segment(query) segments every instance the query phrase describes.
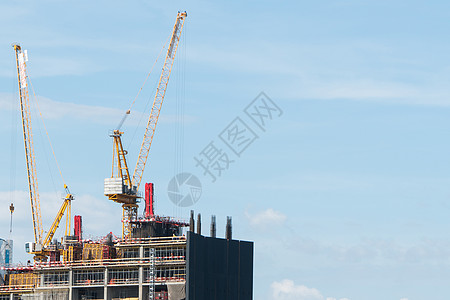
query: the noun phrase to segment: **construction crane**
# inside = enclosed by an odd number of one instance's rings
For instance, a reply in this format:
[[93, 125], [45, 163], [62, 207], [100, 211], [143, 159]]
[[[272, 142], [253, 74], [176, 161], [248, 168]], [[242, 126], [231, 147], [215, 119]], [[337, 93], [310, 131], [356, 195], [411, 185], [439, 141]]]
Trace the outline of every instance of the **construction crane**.
[[[105, 179], [105, 194], [109, 199], [122, 204], [123, 211], [122, 222], [122, 238], [126, 238], [130, 236], [133, 226], [131, 221], [136, 219], [138, 206], [137, 203], [139, 189], [155, 132], [166, 91], [184, 23], [187, 16], [187, 12], [178, 12], [163, 66], [162, 69], [152, 107], [144, 135], [139, 154], [132, 178], [130, 178], [130, 173], [126, 161], [126, 156], [127, 152], [123, 149], [121, 139], [123, 133], [119, 130], [125, 118], [120, 122], [118, 129], [114, 130], [112, 134], [114, 147], [113, 156], [112, 177]], [[125, 117], [131, 112], [128, 110]]]
[[[73, 198], [68, 189], [67, 185], [64, 185], [67, 194], [61, 207], [50, 229], [43, 239], [43, 230], [40, 204], [38, 188], [37, 174], [33, 140], [31, 119], [31, 115], [26, 68], [26, 62], [28, 61], [27, 52], [22, 50], [20, 45], [14, 43], [13, 47], [15, 51], [19, 91], [20, 104], [22, 121], [23, 136], [25, 149], [29, 194], [32, 213], [32, 219], [34, 231], [34, 243], [27, 243], [26, 248], [27, 252], [34, 255], [35, 261], [46, 261], [49, 252], [46, 249], [52, 240], [66, 209], [70, 215], [70, 203]], [[66, 236], [67, 234], [67, 226], [66, 228]]]

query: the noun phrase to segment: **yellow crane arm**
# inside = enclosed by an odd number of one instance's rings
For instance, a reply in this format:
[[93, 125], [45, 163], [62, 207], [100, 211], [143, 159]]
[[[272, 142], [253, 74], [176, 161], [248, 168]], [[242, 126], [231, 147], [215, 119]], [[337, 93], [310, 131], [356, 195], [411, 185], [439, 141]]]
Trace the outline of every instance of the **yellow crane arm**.
[[134, 172], [132, 180], [132, 183], [138, 191], [140, 185], [150, 149], [161, 109], [168, 83], [181, 34], [185, 19], [187, 16], [187, 12], [178, 12], [172, 35], [160, 77], [156, 93], [148, 122], [141, 147], [139, 155]]
[[116, 169], [118, 178], [122, 178], [126, 186], [131, 189], [132, 187], [129, 171], [127, 164], [126, 157], [127, 151], [123, 149], [122, 141], [121, 140], [121, 136], [123, 133], [118, 130], [114, 130], [112, 135], [113, 139], [113, 144], [114, 149], [113, 156], [113, 163], [112, 176], [110, 177], [115, 177], [114, 171], [115, 167], [115, 161], [117, 161]]
[[44, 240], [43, 245], [44, 248], [48, 246], [53, 238], [54, 235], [67, 208], [70, 204], [71, 200], [73, 200], [73, 196], [71, 194], [67, 194], [66, 198], [65, 198], [63, 203], [59, 210], [57, 215]]
[[32, 130], [31, 121], [31, 116], [29, 98], [26, 69], [26, 53], [24, 53], [19, 45], [15, 44], [13, 47], [15, 51], [19, 89], [20, 106], [21, 110], [23, 134], [24, 140], [28, 181], [30, 200], [32, 212], [32, 217], [34, 232], [35, 243], [42, 246], [42, 238], [43, 234], [41, 214], [36, 169]]

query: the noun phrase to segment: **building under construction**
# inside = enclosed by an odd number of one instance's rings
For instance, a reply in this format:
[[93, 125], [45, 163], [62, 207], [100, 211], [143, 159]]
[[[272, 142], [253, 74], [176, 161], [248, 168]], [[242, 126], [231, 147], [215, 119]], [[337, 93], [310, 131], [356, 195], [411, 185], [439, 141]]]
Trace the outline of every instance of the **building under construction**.
[[[26, 251], [33, 256], [33, 262], [24, 266], [4, 265], [0, 274], [0, 300], [29, 299], [106, 299], [213, 300], [247, 300], [252, 299], [253, 279], [253, 243], [232, 239], [231, 216], [227, 220], [225, 238], [217, 238], [215, 215], [211, 220], [211, 232], [209, 237], [201, 235], [201, 218], [198, 214], [196, 231], [193, 211], [188, 222], [156, 215], [154, 211], [154, 185], [146, 182], [144, 197], [140, 194], [139, 189], [167, 87], [184, 22], [187, 16], [186, 12], [179, 12], [168, 44], [164, 63], [134, 173], [129, 170], [126, 157], [127, 151], [123, 149], [120, 129], [130, 111], [128, 110], [119, 125], [111, 134], [114, 150], [111, 176], [104, 180], [104, 196], [122, 206], [122, 235], [119, 239], [111, 233], [99, 240], [83, 239], [82, 216], [75, 216], [72, 228], [71, 205], [73, 197], [65, 183], [66, 196], [49, 230], [43, 231], [33, 141], [26, 63], [28, 59], [26, 51], [17, 44], [13, 45], [16, 59], [19, 93], [29, 192], [35, 242], [25, 244]], [[66, 230], [61, 242], [53, 238], [65, 214]], [[144, 215], [138, 215], [139, 202], [142, 197], [145, 201]]]
[[[149, 232], [180, 232], [180, 227], [188, 225], [167, 218], [161, 219], [155, 216], [138, 220], [140, 224], [139, 237], [126, 239], [116, 239], [110, 234], [100, 241], [82, 240], [81, 231], [77, 231], [74, 236], [67, 236], [62, 244], [52, 245], [55, 254], [50, 256], [48, 262], [37, 262], [29, 266], [5, 268], [6, 274], [0, 281], [0, 300], [27, 299], [146, 299], [173, 300], [252, 299], [253, 273], [253, 243], [231, 239], [231, 219], [228, 219], [225, 238], [216, 238], [215, 216], [212, 220], [210, 237], [203, 236], [200, 231], [194, 232], [194, 220], [192, 212], [189, 229], [185, 235], [168, 235], [143, 237], [144, 228], [152, 228]], [[81, 219], [76, 215], [76, 228]]]

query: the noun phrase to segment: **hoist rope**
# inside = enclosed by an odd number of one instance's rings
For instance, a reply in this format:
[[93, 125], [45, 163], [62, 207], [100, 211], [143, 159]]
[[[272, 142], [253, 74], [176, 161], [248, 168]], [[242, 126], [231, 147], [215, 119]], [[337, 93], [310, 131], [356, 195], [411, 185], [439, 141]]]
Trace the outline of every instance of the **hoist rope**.
[[[125, 116], [131, 112], [131, 110], [135, 103], [138, 97], [146, 83], [154, 68], [160, 57], [167, 45], [170, 40], [171, 36], [170, 34], [160, 51], [156, 59], [143, 84], [139, 90], [138, 93], [131, 104]], [[129, 149], [136, 135], [137, 131], [143, 120], [144, 116], [148, 116], [147, 111], [148, 105], [149, 107], [150, 102], [154, 97], [153, 95], [148, 98], [146, 105], [142, 114], [141, 115], [137, 125], [135, 128], [133, 133], [128, 143], [128, 149]], [[157, 85], [157, 81], [153, 87], [152, 91], [155, 91]]]
[[[16, 87], [17, 81], [13, 79], [12, 91], [11, 96], [12, 94], [11, 109], [12, 113], [11, 122], [12, 133], [11, 138], [11, 150], [10, 173], [10, 202], [11, 204], [15, 203], [16, 175], [16, 165], [17, 161], [16, 157], [17, 139], [18, 124], [17, 119], [18, 113], [15, 112], [15, 106], [13, 105], [16, 94]], [[11, 212], [10, 226], [9, 239], [11, 239], [12, 233], [12, 214]]]
[[[48, 141], [50, 145], [51, 150], [60, 175], [63, 182], [64, 186], [66, 186], [66, 182], [65, 181], [59, 164], [56, 157], [53, 146], [50, 139], [47, 129], [46, 125], [45, 124], [44, 119], [39, 106], [38, 102], [39, 101], [35, 101], [36, 105], [37, 108], [43, 125]], [[33, 94], [34, 98], [37, 100], [37, 99], [34, 88], [29, 78], [28, 78]]]
[[135, 102], [143, 89], [143, 88], [145, 85], [155, 66], [159, 59], [169, 40], [171, 36], [170, 35], [164, 44], [163, 47], [158, 55], [156, 60], [153, 65], [146, 77], [143, 83], [136, 96], [132, 102], [128, 110], [129, 111], [131, 111], [132, 107], [134, 106]]
[[[174, 167], [173, 176], [184, 172], [184, 140], [185, 106], [185, 82], [186, 60], [186, 27], [185, 27], [180, 39], [183, 46], [179, 48], [179, 62], [176, 69], [176, 82], [175, 113], [174, 156]], [[179, 218], [183, 216], [183, 206], [173, 206], [173, 215]]]

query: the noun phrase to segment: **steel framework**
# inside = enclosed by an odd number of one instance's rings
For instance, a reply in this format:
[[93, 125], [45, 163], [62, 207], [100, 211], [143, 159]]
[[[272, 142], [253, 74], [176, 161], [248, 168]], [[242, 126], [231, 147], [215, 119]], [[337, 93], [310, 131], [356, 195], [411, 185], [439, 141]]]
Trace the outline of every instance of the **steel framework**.
[[29, 96], [27, 80], [26, 64], [27, 58], [26, 52], [23, 52], [20, 45], [15, 44], [13, 47], [15, 51], [18, 80], [20, 104], [22, 119], [22, 125], [26, 158], [27, 173], [31, 207], [32, 211], [32, 217], [34, 232], [34, 239], [36, 244], [42, 245], [42, 238], [43, 234], [41, 213], [37, 179], [36, 170], [36, 165], [34, 149], [31, 119]]

